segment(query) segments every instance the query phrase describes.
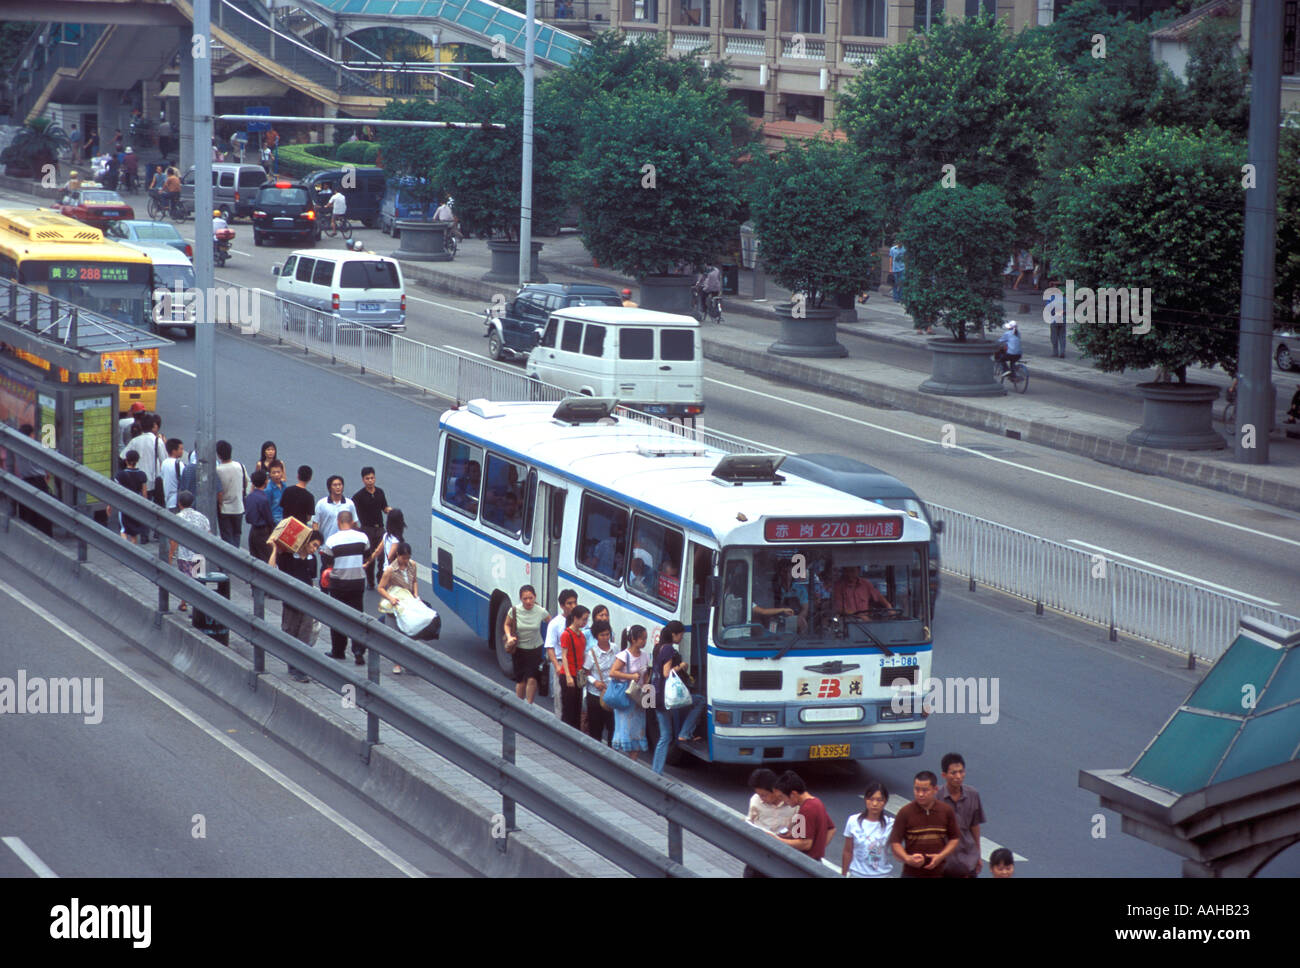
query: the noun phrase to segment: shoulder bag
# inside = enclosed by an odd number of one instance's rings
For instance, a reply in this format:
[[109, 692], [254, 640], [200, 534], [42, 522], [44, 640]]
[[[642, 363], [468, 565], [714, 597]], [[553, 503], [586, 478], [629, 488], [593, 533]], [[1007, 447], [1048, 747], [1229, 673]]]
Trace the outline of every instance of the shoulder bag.
[[602, 707], [608, 710], [624, 710], [630, 708], [632, 701], [628, 693], [630, 686], [626, 688], [619, 688], [623, 685], [621, 680], [615, 680], [611, 678], [609, 684], [599, 700]]
[[[565, 669], [572, 675], [576, 687], [580, 690], [585, 690], [587, 679], [586, 670], [578, 666], [577, 659], [577, 648], [572, 629], [566, 629], [561, 638], [561, 645], [564, 658]], [[566, 637], [569, 642], [569, 647], [564, 644]]]
[[[518, 630], [516, 615], [516, 609], [512, 606], [508, 613], [508, 624], [514, 629], [513, 633], [517, 640]], [[513, 655], [517, 649], [517, 645], [513, 645], [506, 641], [504, 645], [506, 653]]]

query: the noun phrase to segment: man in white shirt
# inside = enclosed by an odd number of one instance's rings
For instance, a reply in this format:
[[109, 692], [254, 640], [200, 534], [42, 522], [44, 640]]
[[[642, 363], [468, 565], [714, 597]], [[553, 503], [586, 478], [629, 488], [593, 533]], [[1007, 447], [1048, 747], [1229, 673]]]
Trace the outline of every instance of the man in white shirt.
[[[785, 798], [776, 790], [777, 775], [769, 768], [758, 768], [751, 773], [748, 784], [753, 791], [747, 813], [748, 822], [770, 833], [776, 834], [788, 828], [798, 808], [786, 804]], [[747, 878], [760, 878], [765, 876], [747, 864], [742, 875]]]
[[241, 539], [244, 510], [243, 498], [247, 487], [247, 474], [242, 464], [232, 460], [232, 448], [229, 442], [222, 440], [216, 443], [217, 462], [216, 471], [218, 482], [218, 520], [220, 535], [223, 540], [238, 547]]
[[327, 204], [331, 212], [331, 222], [330, 227], [332, 232], [336, 230], [336, 219], [345, 215], [347, 207], [346, 198], [340, 190], [336, 190], [331, 196]]
[[180, 485], [184, 467], [184, 460], [185, 454], [182, 441], [177, 438], [171, 438], [166, 441], [168, 457], [163, 463], [160, 475], [163, 481], [165, 507], [169, 510], [173, 511], [177, 510], [177, 495], [182, 489]]
[[213, 210], [212, 227], [215, 242], [217, 237], [217, 232], [228, 228], [228, 222], [221, 216], [220, 209]]
[[547, 626], [545, 648], [548, 653], [545, 657], [549, 665], [550, 689], [557, 718], [561, 715], [561, 692], [559, 688], [558, 669], [562, 659], [560, 640], [578, 600], [577, 592], [570, 588], [560, 591], [558, 598], [560, 609], [559, 614], [553, 616]]
[[348, 511], [354, 521], [357, 515], [355, 504], [351, 499], [344, 497], [344, 480], [342, 476], [334, 475], [327, 480], [328, 495], [317, 502], [315, 510], [315, 518], [318, 528], [327, 541], [338, 529], [338, 517], [344, 511]]
[[451, 199], [449, 195], [436, 210], [434, 214], [434, 221], [449, 222], [453, 225], [452, 233], [458, 238], [460, 238], [459, 221], [452, 210]]

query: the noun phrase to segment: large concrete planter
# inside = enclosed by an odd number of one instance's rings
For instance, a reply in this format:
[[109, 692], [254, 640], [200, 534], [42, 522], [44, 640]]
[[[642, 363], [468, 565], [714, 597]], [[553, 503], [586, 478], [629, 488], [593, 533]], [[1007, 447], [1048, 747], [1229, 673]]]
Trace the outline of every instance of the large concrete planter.
[[918, 387], [921, 391], [938, 395], [967, 396], [997, 396], [1005, 394], [1005, 390], [996, 379], [997, 370], [992, 359], [994, 344], [985, 340], [970, 340], [962, 342], [949, 338], [938, 338], [927, 341], [932, 354], [932, 375]]
[[1143, 425], [1126, 437], [1129, 443], [1148, 447], [1183, 450], [1218, 450], [1227, 447], [1224, 438], [1212, 428], [1213, 404], [1220, 392], [1217, 386], [1202, 384], [1145, 383], [1137, 385], [1143, 396]]
[[400, 245], [399, 249], [392, 253], [393, 257], [405, 260], [430, 262], [451, 261], [455, 256], [445, 248], [445, 244], [449, 223], [415, 220], [395, 220], [394, 230], [399, 233]]
[[838, 341], [836, 321], [840, 311], [835, 305], [814, 308], [805, 306], [800, 317], [793, 316], [793, 302], [777, 303], [772, 308], [780, 321], [781, 329], [779, 340], [768, 347], [767, 352], [777, 355], [810, 358], [840, 358], [848, 355], [848, 350]]
[[[520, 242], [490, 241], [486, 244], [492, 256], [492, 268], [482, 277], [482, 281], [515, 285], [520, 283], [519, 270]], [[541, 273], [538, 267], [538, 259], [543, 243], [531, 242], [530, 282], [545, 283], [549, 280]]]
[[693, 307], [692, 302], [692, 288], [694, 284], [694, 275], [648, 275], [639, 278], [639, 307], [652, 310], [683, 315], [691, 315]]
[[856, 294], [849, 293], [836, 296], [833, 301], [838, 311], [837, 322], [844, 323], [857, 323], [859, 318], [857, 311]]

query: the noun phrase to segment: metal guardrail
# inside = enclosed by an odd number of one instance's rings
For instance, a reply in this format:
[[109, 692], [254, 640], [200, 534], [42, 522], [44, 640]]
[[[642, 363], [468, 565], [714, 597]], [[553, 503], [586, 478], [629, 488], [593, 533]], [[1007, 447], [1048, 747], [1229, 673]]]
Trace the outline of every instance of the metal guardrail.
[[[254, 645], [254, 676], [264, 674], [267, 651], [335, 690], [353, 687], [357, 706], [367, 711], [367, 744], [379, 743], [379, 722], [385, 722], [500, 792], [507, 830], [517, 830], [515, 809], [518, 804], [624, 869], [638, 876], [694, 876], [682, 863], [682, 832], [687, 831], [771, 876], [834, 876], [824, 867], [757, 830], [703, 794], [637, 766], [578, 731], [537, 710], [491, 680], [273, 568], [208, 533], [188, 527], [177, 516], [6, 427], [0, 426], [0, 445], [36, 463], [72, 491], [91, 494], [161, 534], [157, 558], [5, 470], [0, 470], [0, 494], [33, 509], [76, 538], [78, 561], [86, 562], [90, 546], [157, 585], [159, 615], [169, 612], [170, 595], [178, 595]], [[640, 803], [667, 820], [667, 851], [660, 852], [614, 828], [566, 792], [555, 789], [519, 768], [514, 761], [517, 737], [525, 737], [610, 788]], [[501, 755], [474, 743], [381, 685], [381, 656], [503, 725]], [[370, 661], [364, 678], [264, 621], [264, 603], [270, 595], [365, 645]], [[229, 577], [251, 585], [254, 607], [252, 615], [166, 563], [166, 540], [175, 540], [199, 553]], [[13, 527], [8, 500], [0, 500], [0, 534]]]
[[[1123, 633], [1200, 659], [1213, 660], [1231, 643], [1240, 618], [1248, 615], [1291, 630], [1300, 629], [1300, 618], [1236, 599], [1203, 586], [1093, 554], [949, 508], [931, 505], [931, 509], [946, 522], [941, 544], [945, 572], [967, 580], [973, 590], [979, 583], [1035, 602], [1039, 615], [1048, 607], [1107, 627], [1112, 641]], [[531, 379], [521, 371], [399, 336], [336, 320], [331, 314], [288, 306], [311, 319], [287, 329], [281, 323], [287, 307], [278, 297], [256, 294], [274, 304], [262, 311], [259, 333], [388, 376], [397, 381], [462, 402], [472, 399], [557, 401], [572, 392]], [[622, 417], [682, 436], [685, 440], [728, 453], [755, 453], [779, 451], [771, 446], [708, 428], [679, 423], [621, 408]], [[370, 330], [362, 339], [354, 334]]]

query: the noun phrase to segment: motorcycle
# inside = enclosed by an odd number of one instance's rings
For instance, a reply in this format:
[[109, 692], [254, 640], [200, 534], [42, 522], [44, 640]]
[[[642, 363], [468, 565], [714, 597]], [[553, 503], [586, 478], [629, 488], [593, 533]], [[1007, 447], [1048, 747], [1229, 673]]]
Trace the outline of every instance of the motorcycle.
[[214, 264], [219, 267], [223, 267], [230, 258], [232, 241], [237, 233], [232, 229], [226, 228], [218, 230], [214, 233]]

